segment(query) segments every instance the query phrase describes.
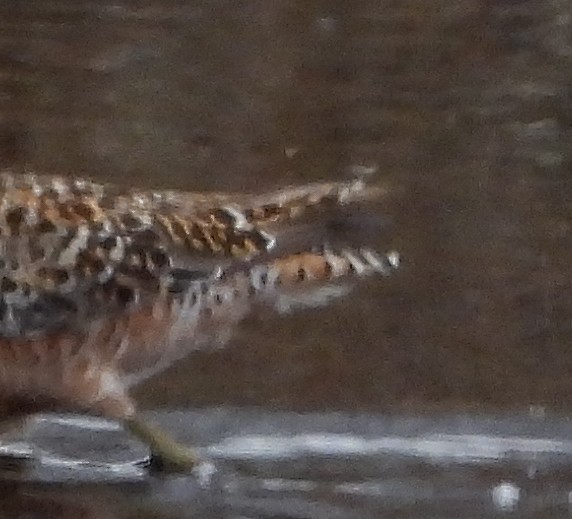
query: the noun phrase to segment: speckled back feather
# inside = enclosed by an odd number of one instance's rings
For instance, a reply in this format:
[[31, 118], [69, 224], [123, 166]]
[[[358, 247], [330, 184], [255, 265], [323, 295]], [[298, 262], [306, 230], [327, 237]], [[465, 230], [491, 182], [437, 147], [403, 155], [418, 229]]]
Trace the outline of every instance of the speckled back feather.
[[369, 194], [362, 181], [317, 184], [283, 190], [264, 196], [183, 193], [170, 191], [150, 192], [123, 189], [112, 185], [102, 185], [82, 179], [2, 173], [0, 180], [0, 336], [18, 336], [41, 333], [60, 328], [72, 329], [103, 315], [154, 302], [160, 293], [170, 293], [197, 279], [209, 282], [221, 266], [240, 265], [258, 256], [269, 255], [276, 246], [277, 236], [271, 233], [272, 226], [299, 218], [311, 207], [328, 204], [340, 205]]

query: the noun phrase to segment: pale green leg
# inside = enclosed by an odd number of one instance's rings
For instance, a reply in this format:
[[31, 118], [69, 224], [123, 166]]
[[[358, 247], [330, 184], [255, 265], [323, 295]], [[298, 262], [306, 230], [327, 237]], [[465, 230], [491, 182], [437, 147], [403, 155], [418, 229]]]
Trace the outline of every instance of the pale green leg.
[[143, 443], [150, 447], [151, 453], [151, 460], [150, 464], [152, 468], [168, 472], [182, 472], [189, 471], [200, 462], [198, 455], [190, 448], [180, 444], [175, 440], [163, 431], [137, 418], [132, 418], [124, 421], [125, 428]]

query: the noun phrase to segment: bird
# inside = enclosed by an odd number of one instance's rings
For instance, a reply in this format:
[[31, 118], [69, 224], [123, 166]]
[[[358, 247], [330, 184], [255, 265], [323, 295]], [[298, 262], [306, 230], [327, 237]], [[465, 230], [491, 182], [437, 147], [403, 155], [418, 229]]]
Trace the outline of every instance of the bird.
[[392, 251], [381, 253], [364, 244], [367, 237], [383, 228], [378, 217], [359, 207], [386, 192], [362, 178], [288, 186], [263, 193], [199, 192], [142, 189], [71, 176], [0, 171], [0, 431], [20, 426], [36, 413], [78, 413], [117, 421], [129, 432], [149, 447], [154, 465], [168, 471], [189, 471], [200, 461], [195, 451], [142, 419], [130, 390], [201, 348], [225, 344], [240, 321], [257, 307], [271, 307], [283, 312], [297, 306], [324, 304], [331, 298], [343, 296], [358, 278], [375, 274], [388, 275], [399, 265], [399, 253]]

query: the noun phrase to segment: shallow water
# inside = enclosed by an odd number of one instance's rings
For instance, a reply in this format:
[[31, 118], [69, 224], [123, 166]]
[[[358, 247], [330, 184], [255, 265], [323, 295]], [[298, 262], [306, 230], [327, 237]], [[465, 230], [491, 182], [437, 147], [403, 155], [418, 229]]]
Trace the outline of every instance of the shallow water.
[[[10, 497], [0, 500], [1, 510], [13, 510], [17, 517], [46, 517], [46, 506], [56, 507], [61, 518], [80, 513], [92, 517], [131, 517], [137, 515], [159, 517], [275, 517], [286, 518], [387, 517], [487, 517], [515, 513], [520, 517], [570, 513], [572, 442], [572, 423], [559, 416], [505, 414], [484, 416], [453, 414], [384, 416], [377, 414], [271, 412], [225, 408], [199, 412], [151, 412], [148, 418], [169, 428], [182, 440], [194, 443], [205, 461], [190, 476], [155, 476], [132, 462], [145, 456], [145, 450], [130, 441], [113, 423], [73, 417], [40, 417], [30, 430], [27, 442], [34, 447], [34, 457], [1, 469], [3, 485]], [[14, 452], [19, 448], [24, 453], [23, 443], [4, 446]]]
[[246, 321], [225, 350], [199, 352], [138, 392], [147, 408], [159, 408], [169, 428], [204, 447], [216, 464], [212, 479], [148, 477], [131, 464], [146, 454], [115, 431], [41, 422], [31, 435], [43, 461], [20, 475], [13, 466], [4, 477], [0, 511], [7, 517], [39, 516], [152, 517], [485, 517], [503, 514], [568, 516], [571, 482], [566, 414], [572, 406], [572, 334], [570, 209], [572, 24], [567, 1], [405, 0], [160, 1], [8, 0], [0, 3], [0, 167], [79, 175], [134, 185], [194, 189], [262, 190], [305, 181], [345, 178], [365, 169], [390, 190], [378, 209], [393, 222], [377, 246], [401, 251], [404, 266], [393, 278], [373, 280], [328, 308], [289, 316], [255, 315]]

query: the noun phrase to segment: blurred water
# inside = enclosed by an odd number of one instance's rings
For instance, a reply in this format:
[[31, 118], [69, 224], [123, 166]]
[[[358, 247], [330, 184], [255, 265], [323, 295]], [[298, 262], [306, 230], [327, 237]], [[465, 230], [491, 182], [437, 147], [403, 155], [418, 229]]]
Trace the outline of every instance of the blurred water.
[[[370, 169], [391, 194], [378, 207], [394, 223], [377, 245], [400, 250], [404, 266], [392, 279], [374, 280], [330, 307], [283, 318], [258, 314], [247, 321], [225, 350], [197, 354], [139, 392], [147, 406], [165, 408], [160, 420], [184, 439], [194, 439], [216, 462], [212, 482], [201, 487], [202, 477], [164, 478], [147, 476], [131, 463], [146, 454], [113, 428], [69, 427], [52, 421], [39, 423], [31, 443], [44, 460], [23, 474], [8, 470], [0, 494], [0, 512], [7, 517], [235, 517], [468, 517], [569, 515], [569, 431], [564, 414], [571, 409], [572, 373], [572, 243], [570, 239], [572, 22], [564, 0], [434, 0], [275, 0], [157, 0], [137, 1], [5, 0], [0, 3], [0, 167], [87, 176], [131, 184], [192, 189], [260, 190], [303, 181], [346, 178], [357, 170]], [[279, 410], [306, 410], [307, 415], [279, 414]], [[26, 453], [30, 443], [10, 446]]]
[[0, 511], [17, 509], [20, 517], [45, 517], [46, 503], [57, 503], [62, 517], [79, 513], [95, 517], [129, 517], [149, 513], [156, 517], [263, 517], [306, 518], [402, 516], [406, 517], [492, 517], [515, 512], [520, 517], [537, 517], [539, 513], [568, 515], [570, 511], [572, 446], [570, 421], [559, 416], [540, 417], [513, 414], [483, 416], [451, 414], [386, 416], [365, 414], [249, 411], [227, 408], [201, 412], [158, 412], [149, 414], [149, 419], [165, 425], [183, 440], [196, 442], [205, 461], [191, 476], [153, 476], [133, 462], [143, 457], [146, 451], [129, 440], [114, 424], [90, 419], [43, 417], [32, 427], [28, 439], [35, 452], [33, 460], [1, 470], [3, 488], [17, 491], [0, 500]]

